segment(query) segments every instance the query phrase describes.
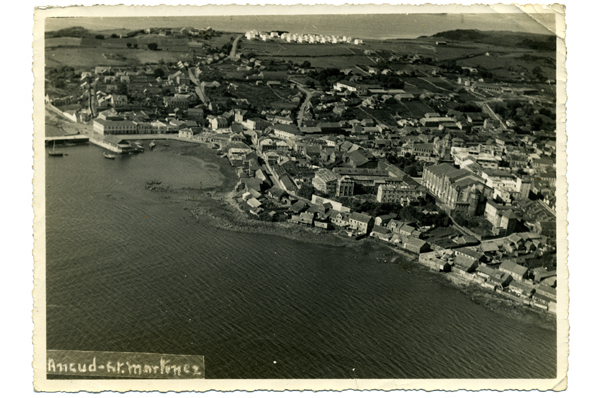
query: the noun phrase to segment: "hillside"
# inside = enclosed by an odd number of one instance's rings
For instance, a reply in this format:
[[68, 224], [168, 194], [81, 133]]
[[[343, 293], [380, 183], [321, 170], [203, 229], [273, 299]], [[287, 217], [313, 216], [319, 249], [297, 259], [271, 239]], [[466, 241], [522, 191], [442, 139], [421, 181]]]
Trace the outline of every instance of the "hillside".
[[72, 27], [53, 31], [45, 32], [45, 38], [52, 38], [67, 37], [82, 38], [91, 37], [94, 35], [90, 31], [82, 27]]
[[556, 51], [556, 40], [554, 36], [549, 35], [535, 34], [520, 32], [498, 31], [462, 30], [451, 30], [437, 33], [431, 36], [432, 38], [443, 39], [450, 41], [464, 41], [509, 47], [511, 46], [543, 51]]

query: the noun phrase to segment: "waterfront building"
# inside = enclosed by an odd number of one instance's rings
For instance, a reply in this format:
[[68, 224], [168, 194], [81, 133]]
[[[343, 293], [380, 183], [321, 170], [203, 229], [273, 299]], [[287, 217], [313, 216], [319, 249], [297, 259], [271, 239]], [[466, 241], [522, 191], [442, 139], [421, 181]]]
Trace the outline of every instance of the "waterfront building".
[[408, 251], [415, 253], [422, 253], [428, 251], [430, 248], [429, 243], [420, 239], [413, 238], [407, 237], [409, 238], [403, 238], [402, 243], [402, 248]]
[[528, 269], [527, 268], [507, 259], [501, 263], [499, 267], [499, 270], [506, 272], [512, 276], [512, 278], [518, 281], [522, 281], [528, 273]]
[[372, 228], [374, 224], [374, 219], [370, 215], [362, 213], [352, 212], [348, 220], [350, 228], [356, 230], [362, 234], [368, 234]]
[[392, 236], [392, 232], [387, 228], [379, 225], [374, 225], [372, 230], [370, 234], [370, 236], [381, 240], [388, 241], [390, 240]]
[[95, 119], [93, 122], [93, 130], [103, 135], [131, 134], [137, 134], [138, 131], [137, 126], [134, 122], [127, 120], [115, 120]]

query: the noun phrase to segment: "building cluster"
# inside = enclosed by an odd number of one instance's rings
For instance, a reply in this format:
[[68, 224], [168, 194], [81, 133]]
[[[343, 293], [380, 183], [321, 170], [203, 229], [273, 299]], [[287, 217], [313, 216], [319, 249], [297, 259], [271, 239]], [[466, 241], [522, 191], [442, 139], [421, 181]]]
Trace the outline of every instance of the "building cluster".
[[445, 245], [440, 246], [431, 244], [432, 251], [427, 252], [419, 255], [419, 263], [438, 271], [455, 273], [460, 277], [479, 284], [484, 287], [500, 292], [526, 304], [556, 313], [557, 290], [556, 292], [557, 277], [556, 270], [549, 270], [541, 266], [529, 267], [526, 260], [554, 249], [547, 238], [531, 232], [515, 233], [503, 238], [474, 243], [466, 241], [458, 243], [453, 246]]
[[[259, 58], [232, 60], [238, 71], [245, 71], [243, 80], [202, 81], [204, 66], [179, 63], [175, 68], [162, 65], [134, 68], [97, 67], [81, 74], [81, 96], [47, 100], [56, 106], [84, 100], [90, 105], [79, 111], [66, 111], [65, 115], [75, 121], [92, 124], [94, 131], [104, 136], [160, 134], [190, 142], [204, 143], [228, 159], [240, 179], [236, 187], [240, 206], [262, 220], [285, 221], [321, 229], [356, 238], [370, 236], [419, 255], [421, 262], [435, 269], [452, 272], [486, 286], [530, 300], [531, 304], [552, 310], [553, 276], [527, 266], [529, 262], [556, 249], [556, 142], [554, 132], [515, 128], [514, 122], [497, 114], [491, 101], [503, 101], [504, 96], [527, 96], [528, 104], [536, 111], [547, 105], [530, 90], [461, 79], [453, 85], [467, 87], [481, 97], [479, 111], [457, 107], [457, 93], [406, 88], [400, 89], [343, 70], [344, 78], [317, 90], [312, 73], [299, 66], [283, 70], [268, 69]], [[278, 109], [251, 109], [248, 98], [211, 95], [211, 90], [235, 90], [241, 84], [261, 86], [266, 90], [285, 89], [293, 93], [286, 99], [293, 107]], [[324, 43], [354, 42], [353, 38], [252, 31], [245, 34], [247, 39]], [[445, 227], [435, 222], [418, 222], [395, 213], [416, 203], [423, 219], [434, 220], [433, 214], [447, 214], [452, 221], [453, 236], [435, 234]], [[390, 124], [375, 118], [371, 113], [391, 104], [412, 109], [413, 118], [396, 112]], [[363, 201], [395, 211], [357, 212], [350, 204]], [[380, 77], [395, 72], [366, 66], [364, 74]], [[227, 58], [226, 54], [212, 54], [210, 63]], [[435, 210], [424, 210], [424, 202], [435, 202]], [[469, 70], [470, 76], [476, 75], [478, 70]]]
[[264, 41], [279, 40], [291, 43], [324, 44], [337, 44], [344, 43], [358, 45], [363, 44], [363, 40], [349, 36], [323, 35], [319, 34], [306, 34], [283, 32], [274, 31], [266, 32], [262, 32], [255, 30], [250, 30], [245, 33], [245, 38], [248, 40], [259, 40]]

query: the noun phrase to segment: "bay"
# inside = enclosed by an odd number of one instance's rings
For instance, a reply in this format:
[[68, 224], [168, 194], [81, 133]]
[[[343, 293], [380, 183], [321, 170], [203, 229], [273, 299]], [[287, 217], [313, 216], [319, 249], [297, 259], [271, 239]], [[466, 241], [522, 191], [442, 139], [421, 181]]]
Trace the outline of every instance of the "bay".
[[[200, 190], [221, 185], [220, 171], [211, 159], [189, 155], [190, 144], [171, 142], [168, 147], [161, 143], [156, 150], [107, 161], [95, 145], [68, 147], [64, 158], [46, 158], [47, 281], [47, 348], [54, 349], [144, 352], [205, 355], [207, 378], [551, 378], [556, 374], [556, 332], [504, 316], [476, 304], [438, 275], [393, 263], [377, 262], [369, 245], [359, 249], [305, 243], [277, 236], [229, 231], [195, 219], [189, 211]], [[182, 190], [178, 196], [144, 189], [148, 180], [161, 180], [163, 184]]]

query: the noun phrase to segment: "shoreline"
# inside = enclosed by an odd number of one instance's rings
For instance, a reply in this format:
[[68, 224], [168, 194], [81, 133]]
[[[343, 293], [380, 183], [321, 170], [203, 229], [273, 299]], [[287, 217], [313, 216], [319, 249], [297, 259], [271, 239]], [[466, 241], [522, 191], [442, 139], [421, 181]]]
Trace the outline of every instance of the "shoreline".
[[[316, 244], [359, 250], [367, 246], [371, 247], [378, 261], [395, 262], [406, 271], [426, 272], [440, 275], [439, 282], [452, 285], [472, 301], [498, 314], [528, 323], [534, 324], [545, 329], [556, 330], [556, 316], [518, 303], [461, 278], [456, 274], [435, 272], [418, 263], [418, 256], [375, 239], [363, 238], [359, 240], [353, 240], [341, 237], [329, 231], [283, 222], [270, 222], [254, 219], [241, 209], [234, 198], [237, 175], [227, 160], [216, 156], [216, 152], [203, 143], [186, 142], [178, 140], [168, 140], [174, 143], [182, 143], [171, 148], [177, 148], [180, 155], [194, 157], [216, 166], [222, 181], [215, 186], [193, 189], [197, 196], [192, 200], [184, 196], [191, 188], [168, 189], [155, 192], [162, 195], [167, 194], [170, 202], [183, 204], [183, 208], [195, 218], [196, 222], [207, 221], [213, 227], [230, 231], [244, 233], [252, 233], [270, 236], [276, 236], [303, 243]], [[73, 127], [70, 121], [57, 119], [59, 127]]]
[[[234, 188], [237, 181], [237, 176], [225, 158], [218, 157], [206, 144], [199, 143], [182, 152], [183, 155], [198, 157], [219, 167], [219, 171], [222, 176], [222, 183], [216, 187], [194, 190], [199, 194], [194, 200], [182, 199], [181, 203], [193, 202], [183, 207], [199, 222], [206, 221], [213, 227], [230, 231], [280, 237], [303, 243], [326, 245], [334, 247], [343, 247], [356, 250], [369, 246], [373, 249], [374, 255], [378, 261], [382, 261], [396, 263], [406, 271], [431, 273], [439, 276], [438, 281], [451, 286], [467, 296], [471, 301], [497, 314], [549, 330], [557, 330], [556, 319], [554, 315], [519, 303], [464, 279], [453, 273], [442, 273], [433, 271], [418, 262], [418, 255], [410, 253], [379, 240], [366, 238], [354, 240], [344, 238], [327, 231], [311, 227], [282, 222], [270, 222], [254, 219], [241, 209], [236, 201]], [[171, 194], [183, 193], [186, 189], [181, 190], [171, 190]]]
[[[476, 284], [461, 278], [453, 273], [443, 273], [432, 271], [427, 267], [418, 263], [418, 256], [386, 244], [377, 240], [366, 238], [359, 240], [348, 240], [318, 229], [293, 224], [270, 222], [250, 219], [237, 205], [231, 197], [233, 193], [224, 197], [212, 193], [207, 193], [209, 197], [201, 199], [206, 203], [198, 204], [188, 209], [199, 223], [201, 219], [210, 219], [209, 223], [214, 227], [236, 232], [251, 233], [281, 237], [304, 243], [327, 245], [337, 247], [344, 247], [356, 250], [369, 246], [373, 248], [378, 260], [392, 263], [396, 263], [406, 271], [430, 273], [439, 276], [438, 281], [450, 285], [464, 294], [473, 302], [495, 313], [549, 330], [556, 330], [556, 317], [551, 314], [519, 303], [515, 300], [503, 297], [497, 293], [483, 288]], [[216, 208], [211, 206], [211, 200], [216, 204]]]

